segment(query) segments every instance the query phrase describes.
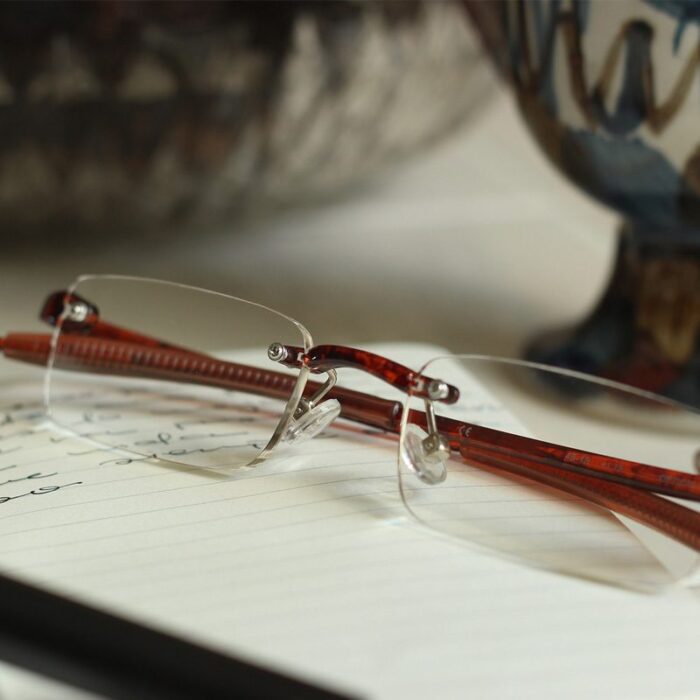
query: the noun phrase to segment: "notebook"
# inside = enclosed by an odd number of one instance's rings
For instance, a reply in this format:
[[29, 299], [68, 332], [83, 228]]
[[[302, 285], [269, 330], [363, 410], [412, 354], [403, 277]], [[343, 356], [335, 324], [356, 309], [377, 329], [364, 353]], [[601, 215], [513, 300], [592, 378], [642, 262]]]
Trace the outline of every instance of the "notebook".
[[[89, 416], [83, 431], [93, 442], [66, 435], [43, 420], [40, 381], [4, 385], [0, 401], [0, 517], [3, 533], [0, 564], [7, 573], [185, 637], [341, 690], [369, 697], [590, 698], [692, 698], [700, 692], [699, 608], [697, 590], [686, 588], [651, 596], [533, 569], [495, 557], [424, 528], [407, 514], [396, 487], [396, 441], [370, 430], [331, 428], [296, 452], [229, 479], [171, 467], [96, 445], [100, 430], [123, 431], [125, 441], [134, 429], [122, 416]], [[7, 698], [78, 697], [74, 691], [7, 669], [0, 688]], [[414, 367], [440, 352], [436, 347], [397, 345], [376, 350]], [[349, 371], [341, 383], [381, 393], [391, 390]], [[503, 408], [503, 427], [513, 420]]]

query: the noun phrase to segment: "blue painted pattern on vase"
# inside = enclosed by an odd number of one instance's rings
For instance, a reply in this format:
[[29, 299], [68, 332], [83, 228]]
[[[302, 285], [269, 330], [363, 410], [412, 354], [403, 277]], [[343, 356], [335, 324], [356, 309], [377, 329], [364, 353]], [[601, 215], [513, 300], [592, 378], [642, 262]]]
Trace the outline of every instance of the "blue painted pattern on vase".
[[635, 229], [648, 231], [653, 236], [680, 237], [700, 243], [700, 21], [700, 1], [630, 0], [624, 2], [592, 1], [533, 0], [528, 2], [474, 3], [472, 11], [499, 65], [510, 79], [527, 124], [547, 154], [566, 175], [587, 192], [635, 222]]

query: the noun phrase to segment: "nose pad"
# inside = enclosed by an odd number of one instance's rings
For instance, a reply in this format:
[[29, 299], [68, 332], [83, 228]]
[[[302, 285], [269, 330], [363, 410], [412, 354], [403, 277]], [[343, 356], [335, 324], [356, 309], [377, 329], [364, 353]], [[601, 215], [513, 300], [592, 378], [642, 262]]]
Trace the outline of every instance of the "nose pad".
[[434, 485], [442, 482], [446, 479], [447, 471], [446, 463], [449, 458], [450, 452], [449, 446], [443, 437], [436, 433], [430, 435], [413, 423], [406, 427], [404, 437], [401, 443], [401, 459], [408, 469], [412, 472], [423, 482], [430, 485]]
[[304, 412], [300, 417], [292, 421], [288, 428], [284, 438], [285, 442], [290, 443], [297, 443], [314, 437], [324, 430], [339, 414], [341, 410], [341, 404], [335, 399], [329, 399]]

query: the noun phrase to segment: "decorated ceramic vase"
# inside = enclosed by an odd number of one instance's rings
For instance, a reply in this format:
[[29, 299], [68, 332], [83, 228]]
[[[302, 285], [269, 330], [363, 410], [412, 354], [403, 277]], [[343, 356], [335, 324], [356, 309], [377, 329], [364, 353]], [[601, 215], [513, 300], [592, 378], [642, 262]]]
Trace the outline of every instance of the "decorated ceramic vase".
[[0, 3], [0, 236], [33, 243], [38, 235], [101, 238], [139, 233], [167, 239], [177, 227], [199, 234], [215, 224], [220, 230], [240, 215], [280, 205], [296, 205], [335, 194], [428, 144], [462, 123], [487, 87], [481, 59], [483, 52], [460, 2], [378, 2], [285, 0], [278, 2], [214, 2], [195, 0], [164, 2], [39, 0]]
[[590, 317], [576, 327], [554, 331], [536, 340], [527, 351], [529, 358], [611, 377], [700, 406], [700, 364], [698, 360], [698, 338], [700, 327], [700, 2], [693, 0], [522, 0], [513, 2], [467, 2], [469, 9], [498, 67], [512, 87], [521, 112], [534, 138], [559, 170], [594, 198], [619, 212], [623, 220], [618, 259], [608, 288]]

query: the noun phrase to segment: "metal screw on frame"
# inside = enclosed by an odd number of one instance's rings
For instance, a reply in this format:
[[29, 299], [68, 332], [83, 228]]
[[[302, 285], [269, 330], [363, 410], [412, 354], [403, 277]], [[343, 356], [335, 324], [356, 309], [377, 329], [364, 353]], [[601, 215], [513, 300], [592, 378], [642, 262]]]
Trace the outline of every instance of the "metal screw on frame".
[[80, 301], [70, 303], [66, 318], [71, 321], [78, 322], [82, 322], [86, 320], [90, 311], [88, 304], [87, 303]]

